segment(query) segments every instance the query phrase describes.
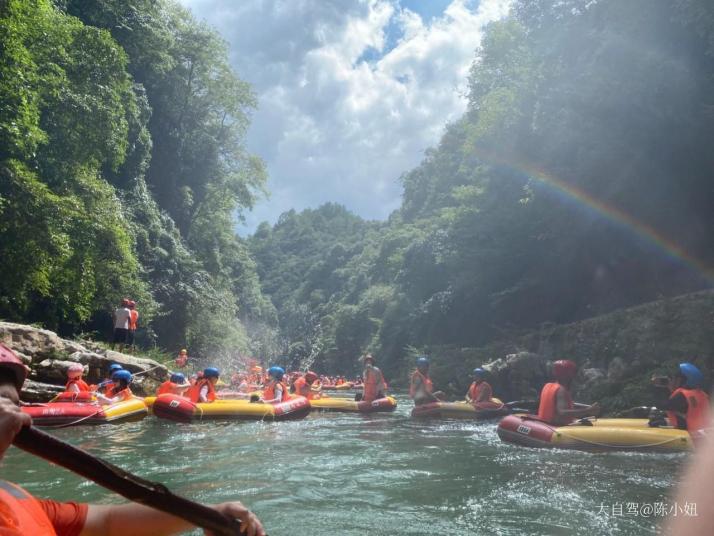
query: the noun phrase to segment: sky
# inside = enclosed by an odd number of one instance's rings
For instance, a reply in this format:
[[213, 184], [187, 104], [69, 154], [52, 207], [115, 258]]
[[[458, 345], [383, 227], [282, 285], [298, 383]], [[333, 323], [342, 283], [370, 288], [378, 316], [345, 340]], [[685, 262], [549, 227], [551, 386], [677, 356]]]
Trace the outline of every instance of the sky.
[[447, 123], [460, 117], [466, 106], [466, 79], [486, 24], [507, 15], [510, 0], [251, 0], [179, 0], [199, 18], [217, 29], [230, 45], [230, 60], [239, 77], [251, 84], [258, 100], [247, 139], [248, 149], [262, 158], [267, 166], [269, 198], [261, 198], [237, 229], [241, 235], [249, 234], [263, 221], [274, 223], [283, 211], [316, 207], [328, 201], [339, 203], [366, 219], [384, 219], [400, 205], [400, 176], [420, 164], [426, 149], [437, 144]]

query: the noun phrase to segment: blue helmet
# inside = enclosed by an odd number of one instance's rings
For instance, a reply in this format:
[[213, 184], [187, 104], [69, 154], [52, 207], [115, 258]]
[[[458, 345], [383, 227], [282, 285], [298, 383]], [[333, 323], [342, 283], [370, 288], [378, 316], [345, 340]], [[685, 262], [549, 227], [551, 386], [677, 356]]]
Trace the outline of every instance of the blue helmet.
[[172, 373], [170, 377], [170, 382], [178, 384], [182, 384], [186, 382], [185, 375], [182, 373]]
[[681, 363], [679, 366], [679, 371], [681, 375], [685, 378], [685, 382], [684, 387], [693, 389], [701, 387], [704, 381], [703, 375], [699, 369], [694, 365], [690, 363]]
[[487, 372], [485, 369], [478, 367], [480, 368], [475, 368], [472, 373], [474, 377], [477, 377], [482, 378], [486, 376]]
[[221, 375], [218, 369], [214, 367], [209, 367], [204, 369], [203, 374], [204, 378], [209, 378], [213, 377], [217, 378]]
[[116, 363], [112, 363], [109, 367], [109, 373], [112, 374], [116, 371], [121, 370], [124, 368], [120, 365]]
[[425, 368], [429, 366], [429, 362], [428, 358], [424, 356], [421, 356], [417, 358], [416, 363], [417, 368]]
[[132, 375], [129, 371], [125, 370], [118, 370], [113, 373], [111, 377], [113, 381], [124, 381], [127, 383], [131, 383], [132, 379]]
[[268, 369], [268, 374], [272, 377], [276, 378], [277, 380], [281, 380], [283, 377], [285, 373], [284, 369], [280, 367], [276, 366], [273, 366]]

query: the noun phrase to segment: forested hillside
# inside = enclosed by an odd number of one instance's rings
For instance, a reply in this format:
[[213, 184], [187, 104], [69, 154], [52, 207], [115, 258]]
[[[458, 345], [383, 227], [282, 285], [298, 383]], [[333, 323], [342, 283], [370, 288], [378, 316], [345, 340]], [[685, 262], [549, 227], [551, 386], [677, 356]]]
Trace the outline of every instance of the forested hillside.
[[188, 12], [170, 0], [56, 0], [10, 0], [0, 5], [0, 268], [0, 318], [39, 323], [68, 335], [95, 329], [103, 336], [111, 332], [110, 314], [121, 298], [128, 295], [138, 302], [142, 342], [171, 349], [188, 344], [195, 356], [249, 349], [250, 341], [241, 321], [274, 324], [275, 310], [261, 294], [253, 260], [234, 230], [236, 212], [249, 207], [262, 189], [265, 175], [261, 161], [243, 148], [244, 136], [255, 100], [250, 88], [229, 68], [226, 45], [213, 30], [195, 21]]
[[517, 1], [509, 18], [491, 25], [475, 58], [469, 80], [469, 107], [462, 119], [449, 126], [438, 146], [428, 151], [421, 165], [403, 176], [403, 206], [383, 225], [367, 224], [332, 206], [284, 216], [275, 227], [262, 226], [249, 242], [267, 291], [280, 311], [281, 325], [292, 349], [308, 343], [309, 348], [291, 354], [293, 358], [306, 355], [333, 370], [357, 369], [356, 356], [363, 350], [375, 351], [386, 371], [398, 367], [414, 349], [443, 344], [473, 346], [548, 322], [565, 323], [651, 300], [711, 286], [714, 257], [714, 185], [712, 181], [714, 125], [714, 7], [704, 0], [561, 1]]

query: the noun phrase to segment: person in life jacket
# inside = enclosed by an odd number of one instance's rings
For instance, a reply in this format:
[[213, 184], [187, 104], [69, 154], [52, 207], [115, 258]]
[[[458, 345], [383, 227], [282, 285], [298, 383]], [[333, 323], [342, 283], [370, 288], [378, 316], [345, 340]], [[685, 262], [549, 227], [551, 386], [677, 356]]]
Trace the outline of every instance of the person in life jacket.
[[186, 379], [184, 374], [180, 373], [172, 373], [169, 380], [162, 383], [157, 390], [157, 396], [163, 394], [173, 394], [181, 396], [185, 396], [186, 392], [191, 386], [191, 385]]
[[599, 404], [587, 405], [574, 403], [571, 394], [571, 386], [577, 372], [577, 366], [572, 360], [558, 360], [553, 365], [552, 370], [555, 382], [547, 383], [542, 389], [538, 413], [538, 419], [547, 423], [560, 426], [568, 424], [579, 418], [596, 415], [600, 412]]
[[490, 401], [493, 396], [492, 386], [485, 380], [488, 372], [482, 368], [477, 368], [473, 370], [473, 376], [474, 380], [470, 386], [468, 391], [465, 397], [467, 401], [473, 404]]
[[89, 392], [91, 387], [81, 378], [84, 371], [84, 366], [78, 363], [74, 363], [68, 367], [67, 372], [68, 381], [65, 387], [65, 392], [75, 393], [84, 392]]
[[180, 368], [185, 368], [188, 362], [189, 357], [186, 349], [181, 349], [175, 361], [176, 366]]
[[372, 402], [373, 400], [385, 397], [386, 385], [383, 375], [380, 369], [375, 366], [376, 359], [370, 354], [364, 354], [359, 360], [364, 364], [363, 375], [363, 391], [361, 395], [361, 400], [368, 402]]
[[429, 375], [429, 370], [430, 364], [427, 357], [423, 356], [417, 358], [416, 363], [416, 369], [412, 374], [410, 378], [410, 384], [409, 395], [414, 401], [415, 406], [443, 400], [445, 396], [443, 392], [439, 391], [434, 392], [433, 383]]
[[[183, 533], [194, 528], [191, 524], [171, 515], [137, 503], [110, 505], [97, 505], [75, 502], [61, 502], [35, 497], [14, 483], [0, 480], [0, 533], [4, 536], [77, 536], [81, 534], [113, 536], [140, 534], [149, 534], [161, 536]], [[19, 403], [19, 393], [29, 371], [10, 348], [0, 344], [0, 460], [11, 445], [15, 436], [23, 427], [31, 425], [31, 417], [20, 410]], [[259, 520], [238, 501], [210, 506], [227, 516], [240, 519], [248, 535], [265, 536], [265, 532]]]
[[311, 390], [313, 384], [318, 378], [317, 374], [311, 371], [307, 371], [304, 375], [297, 378], [293, 384], [294, 392], [296, 395], [305, 397], [309, 400], [315, 399], [317, 393]]
[[263, 395], [260, 401], [266, 403], [275, 403], [287, 401], [290, 396], [288, 391], [288, 387], [283, 380], [285, 373], [283, 368], [277, 366], [273, 366], [268, 369], [268, 380], [265, 385], [263, 391]]
[[214, 367], [207, 367], [197, 378], [194, 384], [189, 389], [187, 395], [190, 400], [195, 403], [210, 403], [215, 401], [217, 397], [216, 394], [215, 386], [220, 376], [220, 371]]
[[114, 383], [111, 378], [114, 372], [122, 370], [122, 366], [116, 363], [112, 363], [109, 367], [107, 377], [103, 380], [97, 385], [90, 386], [90, 389], [97, 392], [102, 393], [106, 396], [112, 396], [114, 388]]
[[657, 405], [658, 409], [666, 411], [670, 424], [676, 428], [686, 430], [693, 434], [705, 429], [711, 426], [710, 402], [708, 396], [703, 390], [704, 377], [699, 368], [690, 363], [680, 363], [676, 374], [664, 385], [654, 377], [653, 381], [656, 386], [669, 388], [670, 394], [666, 402]]
[[128, 400], [134, 397], [133, 393], [129, 387], [133, 379], [132, 374], [126, 370], [117, 370], [112, 375], [112, 379], [113, 385], [111, 394], [104, 394], [98, 393], [97, 398], [100, 403], [104, 405], [114, 404], [123, 401]]

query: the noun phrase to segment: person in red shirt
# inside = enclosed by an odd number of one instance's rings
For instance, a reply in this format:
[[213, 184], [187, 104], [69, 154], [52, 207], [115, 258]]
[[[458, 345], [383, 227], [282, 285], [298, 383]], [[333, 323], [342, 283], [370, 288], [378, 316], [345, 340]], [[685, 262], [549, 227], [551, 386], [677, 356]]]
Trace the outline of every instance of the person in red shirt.
[[181, 349], [175, 361], [176, 366], [180, 368], [184, 368], [187, 365], [189, 357], [186, 349]]
[[139, 313], [136, 309], [136, 302], [131, 299], [128, 303], [128, 308], [130, 313], [129, 322], [129, 326], [127, 336], [127, 344], [132, 352], [136, 350], [135, 341], [135, 336], [138, 324]]
[[[194, 528], [190, 523], [166, 513], [135, 503], [116, 505], [95, 505], [73, 502], [61, 502], [36, 498], [15, 484], [0, 480], [0, 533], [4, 536], [156, 536], [177, 534]], [[3, 456], [22, 427], [31, 425], [31, 418], [19, 409], [19, 393], [29, 371], [9, 347], [0, 344], [0, 459]], [[265, 532], [258, 518], [237, 501], [213, 505], [215, 509], [227, 515], [241, 520], [241, 529], [251, 536], [265, 536]]]

